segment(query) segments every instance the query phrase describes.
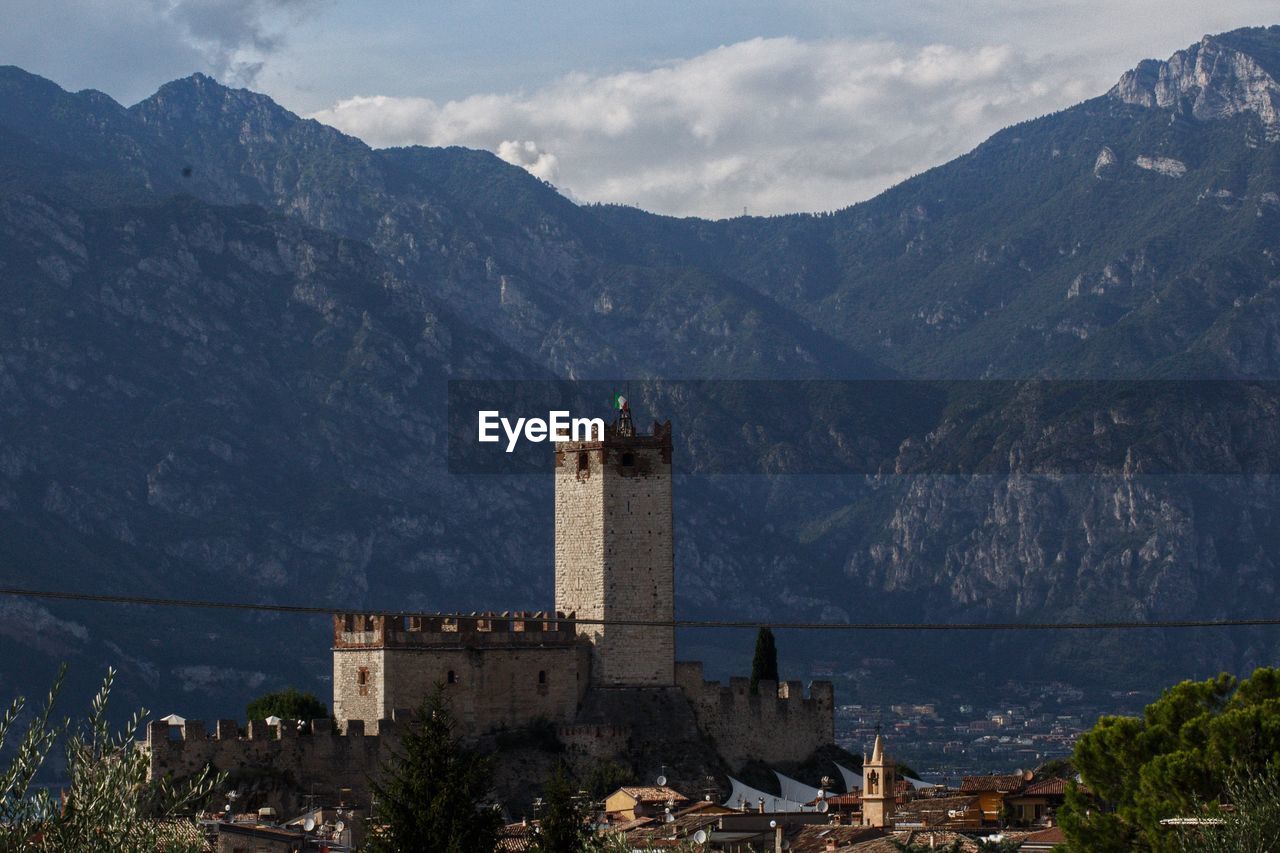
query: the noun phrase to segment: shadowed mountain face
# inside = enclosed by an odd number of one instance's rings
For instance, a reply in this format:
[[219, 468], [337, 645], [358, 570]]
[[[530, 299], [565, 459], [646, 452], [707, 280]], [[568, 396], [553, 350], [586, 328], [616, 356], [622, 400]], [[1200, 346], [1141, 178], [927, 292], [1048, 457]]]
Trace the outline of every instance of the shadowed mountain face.
[[[480, 151], [420, 148], [376, 150], [256, 95], [196, 74], [127, 109], [96, 92], [70, 93], [16, 68], [0, 69], [0, 583], [88, 591], [379, 608], [462, 609], [545, 607], [551, 600], [550, 478], [451, 476], [444, 462], [448, 379], [720, 378], [725, 379], [1280, 377], [1280, 69], [1280, 27], [1208, 37], [1166, 62], [1143, 62], [1101, 98], [1003, 131], [967, 155], [836, 214], [708, 221], [659, 217], [628, 208], [575, 205], [526, 173]], [[681, 615], [721, 618], [950, 620], [1252, 616], [1277, 583], [1277, 489], [1268, 476], [1150, 476], [1121, 463], [1069, 477], [1053, 473], [1062, 438], [1113, 435], [1127, 416], [1106, 400], [1062, 402], [1051, 384], [1043, 394], [1002, 396], [979, 415], [953, 408], [921, 427], [883, 476], [685, 476], [677, 493], [677, 573]], [[247, 695], [287, 682], [327, 694], [327, 628], [323, 620], [30, 602], [0, 600], [5, 684], [38, 693], [59, 659], [87, 682], [109, 661], [121, 667], [124, 699], [197, 716], [237, 714]], [[894, 638], [900, 665], [951, 688], [1018, 675], [1107, 683], [1145, 682], [1275, 658], [1278, 637], [1261, 629], [1187, 637], [961, 639], [953, 652], [1004, 663], [959, 672], [912, 637]], [[1005, 476], [896, 475], [987, 453], [995, 445], [1038, 463]], [[784, 638], [784, 670], [818, 656], [854, 670], [866, 639]], [[1182, 444], [1159, 451], [1178, 459], [1217, 451], [1196, 410], [1168, 408]], [[749, 417], [727, 406], [701, 434], [745, 436]], [[708, 447], [683, 444], [684, 468], [696, 470]], [[687, 637], [689, 655], [731, 640]], [[723, 657], [723, 666], [746, 667], [746, 642]], [[757, 436], [762, 457], [779, 449]]]

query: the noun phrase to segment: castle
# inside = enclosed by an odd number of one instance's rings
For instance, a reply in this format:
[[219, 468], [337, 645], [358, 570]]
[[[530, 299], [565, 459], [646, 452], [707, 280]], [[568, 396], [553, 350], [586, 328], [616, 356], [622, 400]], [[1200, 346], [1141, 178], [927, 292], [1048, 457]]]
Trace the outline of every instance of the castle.
[[[464, 617], [339, 613], [333, 619], [333, 711], [337, 729], [320, 720], [300, 729], [251, 721], [243, 737], [233, 721], [219, 721], [211, 738], [196, 720], [175, 733], [164, 723], [151, 723], [152, 774], [189, 772], [208, 762], [221, 769], [251, 765], [300, 778], [340, 764], [342, 776], [375, 773], [379, 756], [389, 749], [405, 716], [441, 685], [464, 733], [471, 738], [550, 720], [562, 742], [603, 757], [618, 753], [646, 727], [646, 738], [673, 737], [680, 725], [709, 743], [731, 770], [752, 759], [773, 763], [799, 762], [833, 740], [834, 696], [830, 682], [813, 682], [806, 696], [801, 682], [762, 682], [753, 694], [747, 678], [733, 678], [727, 686], [704, 680], [701, 663], [675, 661], [672, 430], [670, 422], [654, 424], [649, 435], [637, 434], [626, 409], [594, 440], [557, 442], [554, 453], [555, 533], [555, 612], [488, 612]], [[364, 780], [346, 786], [363, 791]]]

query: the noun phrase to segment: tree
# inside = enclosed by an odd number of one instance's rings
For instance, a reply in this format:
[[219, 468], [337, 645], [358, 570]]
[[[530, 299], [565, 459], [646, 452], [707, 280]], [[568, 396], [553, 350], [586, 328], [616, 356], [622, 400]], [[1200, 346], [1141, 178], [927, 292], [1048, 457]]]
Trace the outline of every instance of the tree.
[[[9, 851], [60, 851], [64, 853], [87, 853], [107, 849], [129, 853], [195, 853], [205, 848], [194, 820], [189, 816], [222, 781], [207, 769], [178, 784], [167, 779], [148, 780], [149, 759], [134, 736], [146, 711], [139, 711], [121, 733], [112, 733], [107, 722], [107, 708], [115, 671], [109, 669], [92, 704], [89, 718], [77, 724], [51, 722], [52, 710], [61, 687], [65, 666], [40, 709], [32, 715], [8, 765], [0, 773], [0, 848]], [[31, 784], [57, 741], [65, 741], [67, 786], [58, 805], [46, 788], [32, 790]], [[19, 696], [0, 720], [0, 748], [8, 748], [8, 737], [25, 707], [25, 700]]]
[[532, 848], [537, 853], [580, 853], [586, 849], [592, 837], [588, 822], [589, 817], [588, 806], [584, 799], [578, 796], [565, 767], [562, 762], [544, 787], [543, 804], [540, 811], [537, 830]]
[[1227, 799], [1233, 808], [1224, 810], [1209, 804], [1201, 810], [1203, 815], [1221, 821], [1175, 831], [1176, 849], [1190, 853], [1237, 853], [1241, 851], [1263, 851], [1280, 850], [1280, 768], [1273, 764], [1262, 772], [1235, 770], [1230, 774], [1227, 783]]
[[383, 767], [383, 777], [372, 782], [375, 803], [369, 849], [378, 853], [415, 853], [426, 850], [442, 853], [467, 853], [494, 848], [501, 823], [500, 813], [488, 802], [492, 788], [490, 758], [462, 745], [454, 735], [455, 721], [444, 696], [443, 685], [438, 685], [436, 691], [422, 703], [416, 718], [405, 729], [397, 755]]
[[750, 682], [750, 692], [754, 694], [758, 693], [758, 686], [760, 681], [764, 680], [777, 682], [779, 678], [776, 644], [771, 629], [767, 627], [763, 627], [758, 630]]
[[289, 720], [309, 720], [325, 718], [330, 715], [327, 706], [313, 694], [300, 691], [291, 687], [283, 690], [266, 694], [251, 701], [246, 708], [246, 719], [251, 720], [264, 720], [271, 716], [275, 716]]
[[1174, 850], [1174, 831], [1160, 823], [1161, 819], [1202, 815], [1205, 803], [1218, 803], [1228, 795], [1228, 773], [1260, 774], [1280, 757], [1280, 670], [1261, 668], [1242, 681], [1226, 674], [1201, 682], [1184, 682], [1165, 691], [1161, 698], [1147, 707], [1142, 717], [1104, 717], [1078, 741], [1073, 760], [1088, 789], [1070, 786], [1059, 819], [1073, 850]]

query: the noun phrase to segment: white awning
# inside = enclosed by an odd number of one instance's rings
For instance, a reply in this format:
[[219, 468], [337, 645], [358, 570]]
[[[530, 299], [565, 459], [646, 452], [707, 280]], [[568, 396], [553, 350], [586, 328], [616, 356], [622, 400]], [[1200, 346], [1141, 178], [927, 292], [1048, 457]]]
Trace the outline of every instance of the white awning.
[[728, 777], [733, 787], [729, 797], [723, 804], [726, 807], [735, 809], [744, 808], [748, 810], [756, 810], [763, 799], [765, 812], [778, 813], [800, 812], [805, 810], [805, 803], [789, 800], [748, 786], [733, 777]]
[[783, 799], [803, 803], [810, 803], [818, 799], [821, 793], [820, 789], [811, 786], [777, 772], [773, 771], [779, 782], [780, 788], [780, 794]]
[[843, 779], [846, 789], [846, 793], [850, 793], [861, 790], [863, 782], [861, 774], [855, 772], [837, 763], [835, 765]]

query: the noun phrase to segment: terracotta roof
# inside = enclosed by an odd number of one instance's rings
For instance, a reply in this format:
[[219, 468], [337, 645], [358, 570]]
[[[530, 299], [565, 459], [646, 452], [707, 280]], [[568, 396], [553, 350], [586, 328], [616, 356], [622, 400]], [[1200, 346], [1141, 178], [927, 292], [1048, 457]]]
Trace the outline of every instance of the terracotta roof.
[[669, 787], [647, 786], [640, 786], [636, 787], [623, 787], [619, 790], [641, 803], [665, 802], [671, 798], [679, 802], [688, 802], [689, 798]]
[[837, 849], [844, 849], [855, 843], [881, 838], [885, 835], [885, 829], [874, 827], [823, 825], [811, 825], [802, 827], [799, 833], [789, 840], [791, 853], [825, 853], [828, 849], [828, 842], [835, 841]]
[[1064, 795], [1069, 782], [1064, 779], [1051, 777], [1034, 783], [1028, 786], [1021, 794], [1028, 796], [1060, 796]]
[[499, 853], [524, 853], [532, 849], [536, 821], [529, 823], [520, 822], [506, 825], [499, 835], [495, 851]]
[[610, 826], [610, 831], [627, 832], [653, 823], [655, 819], [651, 817], [642, 817]]
[[1006, 774], [1004, 775], [976, 776], [967, 776], [963, 777], [960, 788], [961, 792], [970, 793], [993, 791], [1003, 793], [1008, 793], [1020, 790], [1027, 783], [1022, 774]]
[[700, 800], [685, 808], [681, 809], [676, 812], [676, 817], [682, 817], [699, 813], [708, 813], [718, 815], [736, 813], [736, 810], [732, 809], [711, 801], [704, 800]]
[[305, 837], [302, 832], [289, 830], [276, 826], [239, 824], [233, 823], [221, 823], [217, 825], [219, 834], [223, 833], [291, 841], [292, 840], [301, 840]]
[[922, 798], [907, 803], [898, 808], [895, 814], [895, 821], [900, 824], [911, 824], [918, 823], [927, 826], [942, 827], [951, 824], [962, 827], [965, 821], [981, 820], [977, 797], [972, 796]]
[[1066, 841], [1065, 833], [1061, 827], [1051, 827], [1046, 829], [1031, 833], [1021, 840], [1025, 843], [1062, 843]]
[[[978, 849], [978, 843], [975, 838], [961, 833], [944, 830], [923, 829], [904, 832], [897, 832], [892, 835], [870, 841], [858, 842], [846, 848], [839, 848], [841, 853], [898, 853], [902, 849], [901, 845], [911, 844], [928, 847], [932, 846], [946, 850], [954, 841], [959, 841], [965, 853], [975, 853]], [[1018, 833], [1004, 832], [1004, 839], [1012, 841], [1023, 841], [1025, 837]]]

